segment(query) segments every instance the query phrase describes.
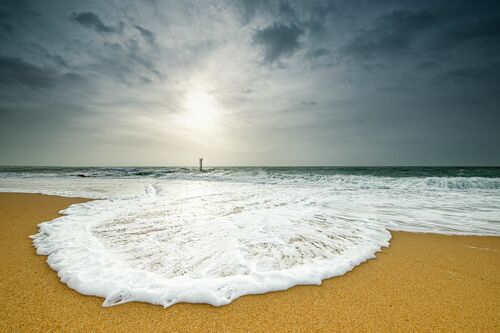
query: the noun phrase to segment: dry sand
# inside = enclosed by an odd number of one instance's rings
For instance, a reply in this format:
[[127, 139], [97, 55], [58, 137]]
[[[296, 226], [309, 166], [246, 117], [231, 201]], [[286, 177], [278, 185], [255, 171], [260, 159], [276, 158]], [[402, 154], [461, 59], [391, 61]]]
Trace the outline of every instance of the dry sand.
[[59, 211], [70, 204], [85, 201], [80, 199], [30, 194], [0, 194], [0, 298], [2, 307], [0, 311], [0, 332], [97, 331], [102, 332], [129, 331], [141, 332], [180, 331], [321, 331], [328, 332], [343, 331], [453, 331], [468, 332], [473, 331], [500, 332], [500, 237], [448, 236], [394, 232], [390, 247], [377, 255], [377, 259], [371, 260], [343, 276], [324, 281], [323, 286], [298, 286], [287, 291], [242, 297], [229, 305], [217, 308], [208, 305], [178, 304], [166, 309], [144, 303], [130, 303], [110, 308], [101, 308], [102, 299], [81, 295], [59, 282], [58, 275], [45, 264], [46, 257], [37, 256], [28, 236], [37, 232], [37, 223], [56, 218]]

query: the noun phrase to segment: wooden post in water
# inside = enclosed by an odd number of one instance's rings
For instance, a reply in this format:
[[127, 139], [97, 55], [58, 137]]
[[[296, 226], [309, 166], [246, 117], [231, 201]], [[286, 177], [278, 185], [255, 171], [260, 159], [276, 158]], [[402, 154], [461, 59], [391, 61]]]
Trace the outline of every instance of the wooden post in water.
[[203, 158], [199, 158], [199, 170], [202, 171], [202, 164]]

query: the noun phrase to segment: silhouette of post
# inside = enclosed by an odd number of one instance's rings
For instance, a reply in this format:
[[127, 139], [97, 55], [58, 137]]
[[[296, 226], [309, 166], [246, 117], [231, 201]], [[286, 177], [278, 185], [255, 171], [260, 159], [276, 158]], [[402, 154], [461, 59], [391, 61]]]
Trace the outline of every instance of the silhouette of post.
[[202, 171], [202, 164], [203, 158], [199, 158], [199, 170]]

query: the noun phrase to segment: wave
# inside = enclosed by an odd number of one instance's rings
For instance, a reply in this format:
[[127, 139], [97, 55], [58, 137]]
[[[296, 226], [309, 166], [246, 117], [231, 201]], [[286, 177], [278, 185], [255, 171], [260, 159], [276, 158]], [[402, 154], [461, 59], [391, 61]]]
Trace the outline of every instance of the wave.
[[49, 256], [47, 261], [51, 268], [57, 271], [63, 283], [83, 294], [104, 297], [104, 307], [135, 301], [140, 301], [167, 306], [180, 302], [207, 303], [216, 306], [224, 305], [243, 295], [287, 289], [298, 284], [320, 284], [323, 279], [343, 274], [374, 255], [383, 246], [387, 246], [390, 235], [384, 228], [357, 228], [346, 220], [334, 225], [305, 210], [299, 216], [294, 208], [270, 205], [253, 205], [258, 198], [245, 192], [229, 205], [225, 204], [224, 188], [214, 193], [206, 193], [211, 209], [201, 209], [202, 198], [192, 193], [165, 204], [167, 194], [159, 200], [146, 197], [129, 200], [99, 201], [72, 206], [64, 213], [69, 214], [49, 223], [39, 224], [39, 234], [32, 236], [38, 254]]
[[[112, 198], [75, 205], [63, 212], [67, 215], [48, 223], [42, 223], [33, 239], [38, 254], [48, 255], [48, 263], [68, 286], [84, 294], [105, 297], [103, 305], [108, 306], [134, 301], [140, 301], [167, 306], [180, 302], [207, 303], [217, 306], [226, 304], [243, 295], [286, 289], [298, 284], [319, 284], [323, 279], [343, 274], [362, 262], [374, 257], [376, 252], [388, 244], [391, 230], [453, 234], [500, 235], [500, 190], [483, 190], [484, 182], [479, 190], [456, 190], [457, 186], [477, 187], [480, 182], [474, 180], [466, 184], [456, 179], [438, 182], [427, 179], [392, 179], [386, 182], [364, 177], [344, 177], [337, 183], [319, 186], [315, 183], [281, 184], [195, 180], [150, 180], [137, 186], [138, 179], [119, 180], [111, 179], [105, 180]], [[128, 195], [116, 195], [120, 190]]]
[[298, 284], [319, 284], [323, 279], [343, 274], [362, 262], [374, 257], [377, 251], [388, 244], [391, 230], [467, 235], [500, 235], [500, 177], [388, 176], [332, 173], [328, 170], [249, 168], [213, 168], [201, 173], [189, 168], [171, 168], [167, 171], [154, 168], [114, 169], [87, 169], [89, 177], [75, 177], [76, 170], [64, 170], [56, 177], [53, 172], [0, 177], [0, 191], [32, 192], [103, 199], [72, 206], [64, 211], [65, 215], [53, 221], [40, 224], [38, 233], [32, 236], [38, 254], [48, 255], [48, 263], [68, 286], [83, 294], [104, 297], [104, 307], [132, 301], [141, 301], [168, 306], [180, 302], [206, 303], [222, 306], [243, 295], [286, 289]]
[[500, 189], [500, 178], [481, 178], [477, 177], [471, 178], [439, 178], [435, 177], [425, 179], [426, 183], [426, 186], [431, 187], [443, 188], [456, 189], [482, 189], [486, 190], [495, 189]]

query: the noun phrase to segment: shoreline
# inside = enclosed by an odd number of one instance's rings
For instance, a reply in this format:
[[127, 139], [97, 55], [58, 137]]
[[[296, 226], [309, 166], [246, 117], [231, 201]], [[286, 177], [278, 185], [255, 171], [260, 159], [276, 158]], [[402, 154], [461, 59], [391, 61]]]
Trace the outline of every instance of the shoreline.
[[21, 193], [0, 193], [0, 295], [4, 309], [0, 313], [0, 331], [159, 331], [314, 331], [478, 331], [497, 331], [500, 327], [500, 242], [500, 237], [488, 236], [451, 236], [419, 233], [393, 232], [389, 247], [376, 254], [377, 258], [369, 260], [344, 275], [323, 281], [322, 286], [296, 286], [286, 291], [244, 296], [223, 307], [214, 307], [204, 304], [177, 304], [167, 309], [154, 305], [134, 302], [107, 308], [101, 307], [103, 298], [81, 295], [60, 282], [56, 272], [52, 271], [45, 262], [46, 256], [37, 256], [28, 236], [37, 233], [37, 223], [58, 218], [58, 212], [71, 204], [93, 200], [88, 199]]

